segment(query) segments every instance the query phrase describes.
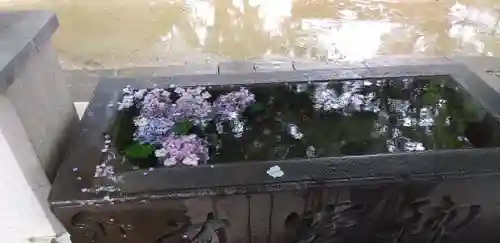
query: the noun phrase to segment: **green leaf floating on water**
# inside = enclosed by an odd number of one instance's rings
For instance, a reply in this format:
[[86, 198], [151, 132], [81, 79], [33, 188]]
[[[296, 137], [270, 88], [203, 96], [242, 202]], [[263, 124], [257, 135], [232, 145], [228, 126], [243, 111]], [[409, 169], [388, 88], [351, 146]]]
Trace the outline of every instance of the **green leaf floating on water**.
[[182, 135], [188, 134], [188, 133], [191, 129], [193, 126], [193, 124], [191, 122], [187, 121], [183, 121], [175, 124], [174, 129], [174, 130], [177, 134]]
[[155, 150], [155, 147], [151, 145], [147, 144], [134, 143], [126, 148], [125, 151], [125, 155], [130, 158], [137, 158], [135, 159], [147, 158], [152, 155]]

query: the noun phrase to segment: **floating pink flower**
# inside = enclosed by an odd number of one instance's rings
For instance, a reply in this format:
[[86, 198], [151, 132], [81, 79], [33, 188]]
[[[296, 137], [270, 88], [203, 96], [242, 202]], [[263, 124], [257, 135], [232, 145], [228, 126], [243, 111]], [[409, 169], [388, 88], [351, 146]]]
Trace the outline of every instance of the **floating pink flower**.
[[204, 163], [208, 158], [208, 149], [206, 141], [200, 138], [193, 134], [188, 135], [170, 135], [163, 139], [162, 148], [156, 151], [155, 155], [163, 160], [165, 166], [170, 166], [178, 164], [182, 164], [186, 165], [195, 166], [201, 163]]

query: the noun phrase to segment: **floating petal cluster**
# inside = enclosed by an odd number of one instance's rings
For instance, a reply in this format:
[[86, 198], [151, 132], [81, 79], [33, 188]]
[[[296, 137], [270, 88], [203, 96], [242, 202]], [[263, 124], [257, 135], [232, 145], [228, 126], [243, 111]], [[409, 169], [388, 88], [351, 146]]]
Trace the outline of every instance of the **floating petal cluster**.
[[141, 116], [147, 118], [160, 118], [165, 116], [167, 109], [171, 104], [170, 96], [170, 92], [163, 89], [156, 88], [148, 92], [144, 97], [141, 103]]
[[[249, 106], [255, 102], [255, 96], [244, 88], [218, 96], [213, 103], [209, 101], [211, 95], [204, 87], [186, 88], [177, 87], [171, 92], [167, 90], [158, 88], [149, 90], [143, 89], [133, 89], [128, 86], [123, 89], [123, 98], [118, 107], [119, 111], [134, 108], [139, 109], [138, 115], [134, 119], [135, 131], [132, 139], [141, 144], [148, 144], [156, 146], [155, 156], [160, 159], [165, 166], [171, 166], [181, 164], [194, 166], [207, 161], [209, 157], [208, 141], [190, 132], [190, 126], [196, 126], [203, 129], [209, 121], [215, 120], [218, 130], [222, 128], [222, 123], [229, 122], [236, 137], [240, 137], [244, 130], [243, 122], [239, 118], [241, 113]], [[180, 132], [175, 128], [181, 125], [187, 126], [186, 131]]]
[[346, 81], [342, 83], [342, 90], [340, 94], [326, 82], [317, 83], [313, 98], [315, 109], [325, 111], [343, 111], [346, 115], [353, 111], [361, 111], [380, 112], [380, 104], [375, 101], [375, 93], [363, 94], [360, 92], [363, 86], [369, 86], [373, 83], [369, 81]]
[[415, 141], [403, 135], [402, 132], [398, 129], [394, 129], [392, 139], [390, 139], [386, 141], [386, 145], [389, 151], [389, 152], [393, 153], [402, 152], [414, 152], [423, 151], [427, 150], [426, 149], [422, 142]]
[[163, 138], [169, 134], [174, 126], [175, 122], [168, 118], [164, 117], [153, 118], [149, 119], [143, 116], [135, 117], [134, 123], [137, 129], [134, 134], [134, 140], [138, 141], [142, 143], [153, 144], [158, 144], [162, 142]]
[[212, 96], [203, 87], [189, 88], [186, 89], [178, 87], [174, 91], [179, 97], [175, 103], [171, 104], [168, 108], [167, 113], [167, 117], [171, 118], [176, 122], [187, 121], [191, 122], [196, 125], [204, 125], [207, 121], [211, 120], [212, 110], [212, 106], [207, 100]]
[[179, 162], [185, 165], [189, 165], [194, 166], [198, 165], [202, 161], [206, 161], [208, 158], [208, 150], [207, 145], [205, 140], [201, 139], [194, 134], [186, 135], [179, 135], [171, 134], [164, 138], [161, 149], [156, 150], [155, 154], [158, 158], [162, 159], [165, 166], [170, 166], [178, 164]]
[[123, 91], [123, 96], [121, 102], [118, 102], [118, 109], [120, 110], [127, 109], [133, 106], [137, 100], [142, 98], [146, 91], [145, 89], [137, 90], [132, 89], [130, 86], [126, 86], [122, 91]]
[[229, 122], [232, 131], [235, 137], [242, 137], [244, 130], [244, 123], [240, 119], [240, 114], [250, 105], [254, 104], [255, 100], [255, 96], [246, 89], [242, 88], [238, 91], [234, 91], [220, 96], [214, 101], [213, 108], [215, 113], [215, 117], [217, 129], [219, 133], [223, 133], [223, 122]]
[[239, 114], [244, 111], [247, 107], [255, 102], [255, 96], [246, 89], [242, 87], [239, 91], [235, 91], [224, 95], [219, 96], [214, 103], [214, 109], [217, 114], [217, 119], [223, 121], [238, 119]]

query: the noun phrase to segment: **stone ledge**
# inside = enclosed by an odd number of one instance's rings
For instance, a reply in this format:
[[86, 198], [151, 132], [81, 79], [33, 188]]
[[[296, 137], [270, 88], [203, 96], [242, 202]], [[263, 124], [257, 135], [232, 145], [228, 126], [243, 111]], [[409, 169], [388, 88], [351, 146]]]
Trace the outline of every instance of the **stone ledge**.
[[[184, 65], [128, 68], [114, 70], [110, 69], [92, 70], [65, 70], [65, 74], [70, 90], [73, 102], [86, 102], [90, 100], [95, 87], [100, 79], [104, 77], [118, 77], [117, 82], [120, 82], [121, 78], [125, 77], [132, 78], [139, 78], [168, 77], [182, 75], [198, 75], [218, 73], [220, 75], [225, 75], [260, 72], [306, 71], [310, 70], [327, 69], [335, 69], [342, 70], [347, 75], [353, 69], [365, 69], [366, 75], [370, 74], [379, 77], [383, 77], [385, 73], [397, 74], [392, 71], [394, 67], [400, 67], [404, 66], [410, 69], [416, 66], [435, 66], [435, 72], [439, 72], [443, 66], [458, 64], [462, 64], [466, 65], [498, 91], [500, 92], [500, 68], [500, 59], [492, 57], [447, 57], [443, 56], [429, 57], [399, 55], [397, 56], [382, 56], [357, 62], [333, 61], [319, 62], [321, 61], [285, 59], [273, 60], [237, 61], [231, 62], [229, 61], [207, 65]], [[401, 75], [408, 73], [403, 69], [399, 68]]]
[[59, 25], [58, 21], [54, 13], [47, 11], [21, 11], [19, 12], [0, 12], [0, 41], [0, 93], [5, 92], [10, 85], [14, 82], [14, 77], [19, 70], [23, 69], [26, 61], [32, 53], [38, 51], [38, 46], [49, 40]]

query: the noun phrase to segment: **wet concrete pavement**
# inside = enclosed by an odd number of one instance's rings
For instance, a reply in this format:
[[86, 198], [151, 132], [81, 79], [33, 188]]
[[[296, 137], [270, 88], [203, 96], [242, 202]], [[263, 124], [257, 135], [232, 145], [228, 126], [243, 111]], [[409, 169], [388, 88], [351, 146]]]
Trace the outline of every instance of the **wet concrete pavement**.
[[113, 69], [133, 67], [215, 63], [225, 60], [269, 59], [334, 60], [359, 60], [381, 55], [409, 54], [414, 55], [467, 55], [496, 56], [500, 55], [499, 35], [500, 27], [499, 22], [500, 10], [495, 0], [461, 0], [457, 1], [441, 0], [344, 0], [340, 1], [326, 0], [158, 0], [109, 0], [105, 1], [87, 0], [2, 0], [0, 4], [0, 9], [48, 9], [56, 12], [62, 24], [55, 37], [55, 44], [59, 51], [61, 63], [65, 69]]

